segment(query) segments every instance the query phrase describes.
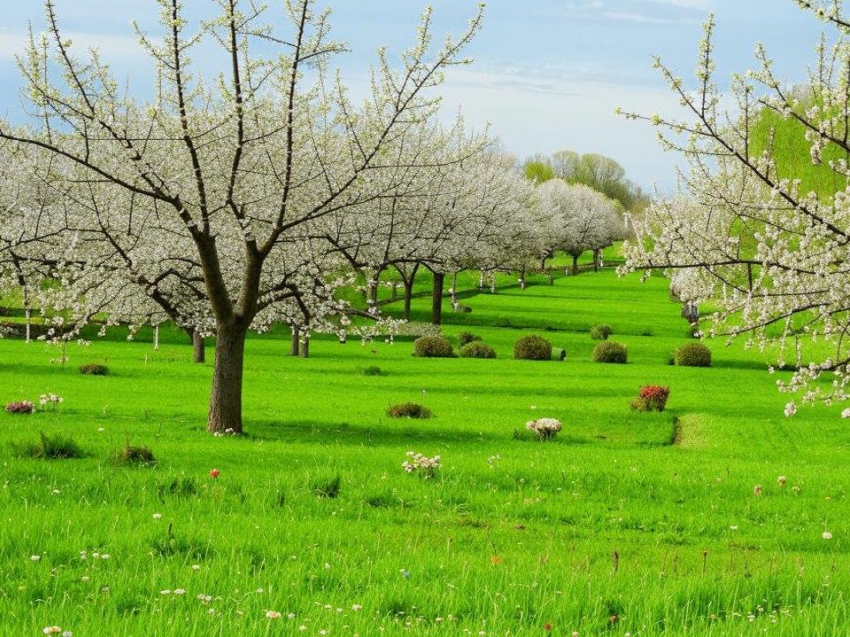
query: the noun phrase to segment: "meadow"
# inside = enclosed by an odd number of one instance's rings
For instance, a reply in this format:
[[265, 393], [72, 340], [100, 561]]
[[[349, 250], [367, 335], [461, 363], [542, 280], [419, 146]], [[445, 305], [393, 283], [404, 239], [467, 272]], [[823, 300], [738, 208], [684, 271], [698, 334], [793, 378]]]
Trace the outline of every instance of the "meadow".
[[[453, 314], [446, 301], [444, 334], [472, 331], [497, 350], [497, 360], [413, 358], [411, 340], [340, 344], [332, 337], [314, 337], [309, 360], [290, 357], [287, 333], [251, 337], [247, 350], [245, 397], [246, 437], [211, 437], [205, 429], [211, 366], [191, 364], [191, 346], [179, 331], [163, 330], [160, 349], [154, 352], [149, 329], [129, 343], [120, 329], [87, 345], [70, 345], [64, 366], [55, 346], [0, 339], [0, 403], [56, 393], [65, 399], [57, 408], [25, 416], [0, 413], [0, 635], [25, 636], [56, 626], [77, 636], [381, 635], [386, 634], [461, 635], [850, 635], [847, 491], [848, 430], [840, 406], [803, 408], [793, 420], [782, 415], [788, 397], [778, 392], [763, 355], [713, 340], [711, 369], [671, 367], [671, 352], [689, 341], [688, 328], [661, 277], [644, 283], [606, 271], [575, 276], [531, 277], [525, 291], [504, 275], [495, 294], [478, 290], [474, 274], [461, 276], [461, 299], [473, 312]], [[73, 437], [86, 457], [51, 461], [21, 456], [22, 443], [35, 443], [41, 434]], [[607, 322], [630, 353], [627, 365], [594, 364], [589, 329]], [[512, 360], [513, 343], [525, 334], [541, 334], [566, 351], [565, 362]], [[628, 406], [642, 385], [668, 385], [672, 393], [665, 413], [635, 413]], [[442, 468], [429, 480], [402, 470], [408, 451], [441, 456]], [[558, 438], [542, 444], [524, 434], [526, 420], [553, 417], [565, 425]], [[128, 444], [151, 448], [156, 464], [129, 467], [111, 456]], [[434, 412], [429, 420], [390, 419], [389, 404], [419, 402]], [[424, 276], [413, 304], [413, 320], [427, 320], [431, 302]], [[86, 363], [108, 364], [108, 376], [82, 376], [76, 369]], [[386, 303], [385, 312], [399, 313], [401, 303]], [[363, 374], [377, 365], [381, 375]]]

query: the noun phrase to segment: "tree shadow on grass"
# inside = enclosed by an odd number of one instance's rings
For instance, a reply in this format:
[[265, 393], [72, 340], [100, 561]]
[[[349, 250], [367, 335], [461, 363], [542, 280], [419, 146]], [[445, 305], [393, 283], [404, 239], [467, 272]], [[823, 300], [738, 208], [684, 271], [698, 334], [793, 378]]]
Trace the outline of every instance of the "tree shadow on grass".
[[[514, 440], [514, 430], [508, 429], [502, 432], [478, 432], [436, 429], [423, 424], [421, 428], [387, 423], [371, 425], [353, 425], [348, 423], [332, 424], [313, 421], [283, 422], [267, 421], [251, 421], [248, 425], [251, 438], [290, 443], [352, 445], [380, 447], [381, 446], [401, 446], [419, 444], [459, 444], [484, 443], [523, 444], [523, 441]], [[592, 436], [585, 438], [562, 436], [553, 444], [591, 444], [596, 442]]]
[[[755, 370], [767, 373], [771, 364], [757, 361], [731, 360], [723, 360], [712, 362], [712, 368], [721, 369], [732, 369]], [[793, 372], [793, 369], [789, 367], [782, 368], [776, 367], [776, 371]]]
[[557, 438], [542, 445], [520, 425], [493, 432], [478, 432], [437, 429], [425, 424], [420, 427], [385, 422], [372, 425], [355, 425], [348, 423], [332, 424], [309, 420], [282, 423], [278, 421], [262, 420], [248, 423], [248, 437], [255, 440], [272, 441], [294, 444], [311, 444], [371, 447], [414, 447], [418, 445], [458, 445], [462, 444], [501, 445], [505, 446], [520, 445], [527, 449], [529, 445], [540, 445], [540, 451], [555, 450], [562, 447], [593, 445], [618, 448], [657, 447], [670, 446], [673, 435], [673, 422], [666, 418], [658, 423], [658, 430], [644, 431], [637, 437], [617, 427], [604, 427], [589, 429], [578, 435], [573, 432], [562, 432]]

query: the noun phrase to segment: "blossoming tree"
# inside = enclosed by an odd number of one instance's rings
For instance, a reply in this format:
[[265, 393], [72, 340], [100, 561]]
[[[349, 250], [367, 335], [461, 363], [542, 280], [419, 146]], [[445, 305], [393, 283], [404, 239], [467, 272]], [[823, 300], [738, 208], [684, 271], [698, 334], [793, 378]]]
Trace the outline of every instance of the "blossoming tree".
[[578, 259], [586, 250], [593, 250], [595, 255], [602, 249], [610, 245], [623, 235], [622, 226], [615, 203], [604, 195], [587, 186], [568, 184], [559, 179], [553, 179], [537, 187], [538, 201], [546, 220], [541, 226], [540, 255], [543, 259], [555, 249], [563, 250], [572, 257], [572, 274], [578, 274]]
[[[848, 274], [850, 259], [850, 169], [846, 158], [850, 150], [850, 84], [846, 81], [850, 48], [845, 36], [832, 47], [822, 40], [808, 87], [790, 91], [776, 73], [764, 47], [757, 47], [758, 70], [733, 77], [730, 100], [724, 99], [714, 80], [713, 45], [714, 20], [710, 18], [699, 52], [696, 82], [693, 92], [660, 59], [656, 64], [687, 113], [679, 118], [626, 114], [631, 118], [649, 120], [658, 127], [665, 148], [683, 153], [690, 170], [682, 173], [680, 194], [655, 203], [643, 221], [636, 221], [637, 239], [626, 246], [627, 270], [665, 270], [676, 274], [677, 291], [684, 301], [710, 301], [717, 310], [712, 316], [710, 334], [745, 338], [745, 344], [775, 355], [780, 366], [793, 365], [797, 371], [781, 388], [801, 395], [802, 402], [847, 400], [850, 375], [847, 335], [850, 330], [850, 290]], [[781, 162], [774, 149], [776, 124], [766, 134], [756, 135], [756, 124], [772, 119], [805, 135], [811, 148], [804, 161], [831, 175], [839, 185], [833, 190], [805, 190], [794, 168]], [[850, 33], [850, 18], [842, 12], [842, 3], [798, 0], [798, 4], [835, 28], [842, 37]], [[789, 416], [797, 410], [794, 400], [785, 409]], [[829, 352], [820, 346], [810, 347], [816, 341], [831, 345]], [[828, 373], [829, 383], [815, 382]]]
[[[157, 67], [157, 96], [145, 103], [123, 93], [96, 51], [80, 58], [61, 31], [52, 0], [46, 1], [49, 45], [33, 42], [19, 63], [27, 83], [26, 95], [45, 117], [44, 123], [23, 132], [3, 125], [0, 137], [44, 157], [38, 163], [41, 179], [63, 194], [63, 205], [73, 209], [74, 225], [65, 224], [66, 235], [86, 237], [77, 272], [94, 268], [108, 274], [119, 269], [154, 302], [162, 306], [158, 291], [165, 280], [175, 288], [197, 287], [202, 296], [180, 295], [189, 310], [213, 321], [216, 341], [208, 430], [242, 432], [242, 387], [245, 338], [249, 328], [265, 328], [276, 316], [276, 307], [293, 299], [301, 277], [312, 284], [316, 275], [298, 247], [313, 223], [326, 215], [353, 210], [380, 195], [370, 188], [371, 175], [393, 171], [393, 147], [434, 115], [438, 104], [427, 92], [439, 84], [445, 68], [466, 62], [462, 52], [480, 27], [480, 12], [460, 38], [448, 38], [441, 48], [432, 47], [430, 13], [425, 14], [416, 43], [404, 53], [397, 69], [381, 50], [369, 100], [356, 105], [330, 67], [332, 58], [346, 48], [329, 37], [329, 13], [317, 11], [313, 0], [286, 0], [290, 29], [284, 34], [264, 23], [264, 9], [248, 0], [219, 0], [216, 18], [190, 26], [180, 0], [160, 0], [162, 37], [139, 33], [141, 43]], [[228, 64], [220, 77], [206, 83], [192, 65], [191, 55], [207, 40], [219, 46]]]

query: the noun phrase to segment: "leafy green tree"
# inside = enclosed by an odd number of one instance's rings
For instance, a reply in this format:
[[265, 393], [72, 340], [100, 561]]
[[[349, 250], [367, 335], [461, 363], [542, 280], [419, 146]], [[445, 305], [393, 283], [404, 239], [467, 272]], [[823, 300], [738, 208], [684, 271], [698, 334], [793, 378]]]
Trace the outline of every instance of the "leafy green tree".
[[555, 171], [547, 158], [532, 158], [525, 162], [523, 169], [526, 178], [538, 184], [544, 183], [556, 177]]

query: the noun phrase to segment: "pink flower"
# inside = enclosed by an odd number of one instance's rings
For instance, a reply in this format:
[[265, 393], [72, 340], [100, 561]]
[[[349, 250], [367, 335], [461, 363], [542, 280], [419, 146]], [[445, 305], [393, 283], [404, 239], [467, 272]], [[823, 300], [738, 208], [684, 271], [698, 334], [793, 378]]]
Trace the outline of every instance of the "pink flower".
[[216, 468], [215, 468], [211, 470], [209, 474], [211, 478], [216, 479], [220, 476], [220, 471]]

